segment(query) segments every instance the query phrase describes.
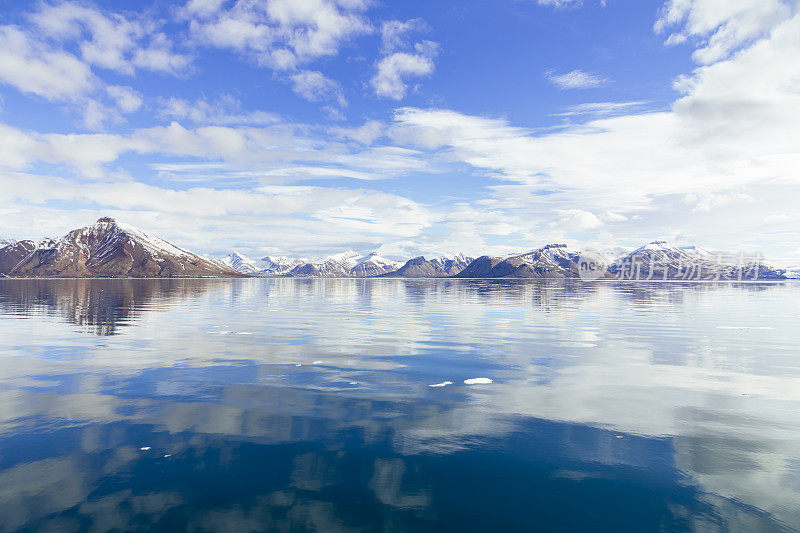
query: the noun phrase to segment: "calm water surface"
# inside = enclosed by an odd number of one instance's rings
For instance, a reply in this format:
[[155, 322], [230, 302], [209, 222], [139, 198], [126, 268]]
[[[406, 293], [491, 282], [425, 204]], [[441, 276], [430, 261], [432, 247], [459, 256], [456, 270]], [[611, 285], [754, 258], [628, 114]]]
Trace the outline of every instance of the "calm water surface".
[[[197, 531], [598, 531], [800, 531], [800, 284], [583, 284], [575, 282], [248, 279], [244, 280], [0, 280], [0, 531], [128, 531], [132, 530]], [[492, 384], [466, 385], [464, 379], [490, 377]]]

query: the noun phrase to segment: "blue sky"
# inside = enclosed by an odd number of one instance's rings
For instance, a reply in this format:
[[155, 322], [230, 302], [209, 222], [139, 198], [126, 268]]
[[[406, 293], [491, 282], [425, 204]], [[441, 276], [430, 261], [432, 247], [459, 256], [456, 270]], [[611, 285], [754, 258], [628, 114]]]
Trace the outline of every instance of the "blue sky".
[[256, 256], [275, 253], [321, 255], [349, 248], [397, 257], [457, 252], [502, 254], [555, 241], [602, 247], [635, 246], [656, 238], [715, 248], [759, 250], [776, 259], [796, 261], [800, 255], [796, 202], [800, 195], [800, 27], [797, 0], [507, 0], [456, 2], [340, 0], [192, 0], [188, 2], [17, 2], [0, 0], [0, 192], [1, 236], [18, 238], [58, 235], [108, 214], [200, 252], [219, 253], [234, 249]]

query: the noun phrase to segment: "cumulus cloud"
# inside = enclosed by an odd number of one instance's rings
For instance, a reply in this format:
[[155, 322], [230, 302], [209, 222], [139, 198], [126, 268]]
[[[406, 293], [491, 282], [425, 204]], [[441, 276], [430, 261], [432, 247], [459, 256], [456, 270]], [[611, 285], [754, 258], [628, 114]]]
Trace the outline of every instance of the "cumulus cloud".
[[0, 80], [24, 93], [31, 94], [53, 101], [75, 100], [93, 89], [98, 82], [88, 66], [73, 55], [63, 51], [50, 47], [30, 33], [15, 25], [0, 26]]
[[136, 111], [141, 107], [143, 102], [142, 95], [130, 87], [122, 86], [107, 86], [106, 90], [108, 94], [116, 103], [118, 108], [125, 113], [131, 113]]
[[[445, 241], [466, 249], [499, 253], [553, 240], [590, 237], [604, 244], [636, 244], [657, 234], [706, 236], [713, 244], [771, 242], [796, 249], [797, 233], [786, 228], [786, 218], [769, 214], [794, 213], [798, 187], [797, 125], [800, 121], [800, 17], [788, 2], [741, 3], [711, 12], [711, 0], [668, 1], [656, 29], [696, 45], [698, 67], [675, 80], [676, 99], [672, 106], [656, 111], [641, 101], [579, 103], [562, 111], [576, 122], [547, 130], [531, 130], [501, 116], [479, 116], [448, 109], [407, 107], [358, 125], [335, 127], [291, 123], [268, 111], [244, 111], [235, 97], [154, 99], [166, 124], [114, 134], [47, 134], [0, 125], [0, 191], [4, 204], [28, 213], [65, 202], [164, 217], [197, 228], [206, 210], [222, 234], [236, 228], [254, 239], [279, 234], [278, 248], [304, 238], [317, 245], [347, 242], [386, 242], [385, 249], [425, 252], [447, 248]], [[345, 106], [342, 88], [306, 63], [336, 53], [346, 41], [371, 29], [359, 2], [230, 2], [191, 0], [182, 11], [198, 42], [233, 50], [275, 69], [303, 97], [336, 108]], [[123, 82], [104, 85], [91, 69], [111, 70], [122, 75], [139, 68], [134, 50], [95, 37], [84, 14], [36, 35], [18, 26], [0, 26], [0, 69], [0, 79], [27, 94], [81, 108], [87, 124], [99, 125], [143, 108], [143, 96]], [[432, 74], [438, 45], [429, 41], [415, 42], [414, 33], [427, 30], [421, 21], [390, 21], [381, 26], [382, 45], [370, 86], [379, 96], [399, 100], [408, 93], [411, 78]], [[399, 195], [383, 195], [366, 189], [371, 179], [469, 172], [483, 188], [480, 195], [445, 199], [423, 207]], [[574, 71], [550, 76], [555, 85], [574, 88], [609, 82], [597, 74]], [[120, 163], [132, 158], [156, 172], [152, 180], [115, 177]], [[324, 179], [359, 180], [359, 187], [306, 187], [302, 181]], [[156, 31], [138, 44], [154, 50]], [[120, 19], [101, 11], [112, 24], [124, 24]], [[615, 231], [625, 231], [631, 241], [621, 242]], [[310, 5], [320, 7], [322, 15], [308, 11]], [[70, 53], [58, 43], [71, 43]]]
[[[193, 221], [192, 228], [217, 223], [226, 228], [238, 227], [237, 236], [240, 241], [263, 245], [263, 235], [272, 234], [270, 244], [286, 251], [303, 251], [302, 247], [319, 248], [341, 240], [368, 242], [392, 237], [411, 238], [431, 224], [431, 217], [424, 206], [400, 196], [369, 190], [298, 186], [264, 186], [250, 190], [198, 187], [179, 190], [130, 181], [87, 183], [61, 178], [9, 174], [0, 172], [0, 202], [19, 213], [39, 212], [54, 200], [71, 203], [81, 208], [114, 212], [137, 213], [137, 218], [145, 219], [157, 213], [161, 219], [170, 220], [176, 227], [162, 227], [162, 235], [169, 237], [188, 221]], [[201, 235], [195, 233], [189, 236], [190, 242], [204, 249], [224, 245], [232, 236], [226, 231], [212, 232]], [[63, 224], [61, 217], [51, 217], [50, 226]], [[53, 233], [60, 233], [70, 228], [59, 228]]]
[[226, 7], [223, 2], [191, 0], [185, 7], [184, 12], [189, 19], [192, 34], [197, 41], [205, 45], [234, 50], [254, 59], [258, 63], [277, 70], [292, 70], [314, 59], [335, 55], [343, 43], [355, 37], [372, 31], [371, 24], [360, 15], [365, 6], [358, 2], [337, 2], [330, 0], [270, 0], [263, 2], [239, 0]]
[[163, 118], [180, 121], [187, 120], [197, 124], [214, 125], [262, 125], [279, 123], [281, 119], [278, 114], [261, 110], [243, 111], [239, 100], [228, 94], [224, 94], [215, 99], [200, 98], [192, 102], [176, 97], [161, 99], [158, 114]]
[[430, 31], [429, 27], [425, 21], [421, 19], [411, 19], [406, 21], [392, 20], [384, 22], [381, 26], [382, 50], [385, 54], [389, 54], [399, 49], [403, 49], [407, 47], [406, 37], [409, 33]]
[[434, 58], [438, 52], [438, 44], [430, 41], [424, 41], [415, 45], [415, 53], [396, 52], [381, 59], [377, 65], [377, 71], [370, 82], [377, 96], [401, 101], [405, 96], [408, 88], [407, 78], [429, 75], [434, 71]]
[[37, 11], [30, 15], [30, 19], [37, 28], [40, 34], [59, 42], [73, 42], [77, 44], [82, 60], [88, 64], [130, 75], [138, 68], [172, 73], [185, 71], [192, 59], [187, 55], [174, 52], [166, 35], [155, 31], [157, 26], [155, 21], [126, 16], [119, 13], [105, 12], [74, 2], [61, 2], [54, 4], [43, 3]]
[[291, 76], [292, 86], [294, 92], [306, 100], [313, 102], [317, 102], [332, 101], [341, 108], [347, 105], [341, 85], [337, 82], [328, 78], [320, 72], [304, 70], [296, 73]]
[[739, 48], [767, 35], [772, 28], [792, 15], [797, 6], [791, 2], [782, 0], [740, 0], [736, 2], [719, 2], [712, 0], [669, 0], [663, 8], [661, 14], [654, 27], [658, 33], [664, 33], [669, 28], [677, 29], [667, 39], [668, 44], [682, 43], [691, 38], [699, 40], [700, 46], [692, 56], [698, 63], [709, 64], [725, 58]]
[[556, 74], [551, 71], [545, 72], [545, 77], [552, 83], [561, 89], [578, 89], [595, 88], [609, 83], [611, 81], [597, 74], [591, 73], [577, 69], [563, 74]]
[[431, 75], [435, 69], [434, 60], [439, 50], [439, 44], [432, 41], [426, 40], [410, 45], [407, 38], [410, 33], [431, 31], [425, 20], [420, 19], [411, 19], [406, 21], [392, 20], [383, 22], [381, 29], [382, 52], [383, 56], [376, 64], [376, 72], [369, 82], [377, 97], [401, 100], [405, 97], [408, 87], [407, 78]]
[[580, 209], [567, 209], [558, 211], [560, 218], [556, 221], [552, 222], [550, 226], [561, 227], [569, 230], [578, 231], [597, 229], [604, 224], [598, 216], [591, 212]]
[[142, 96], [131, 87], [105, 84], [94, 69], [108, 70], [131, 77], [140, 69], [176, 74], [186, 72], [191, 62], [190, 56], [174, 52], [172, 44], [165, 34], [157, 31], [161, 24], [137, 15], [127, 15], [96, 9], [79, 3], [66, 1], [57, 3], [41, 3], [35, 11], [27, 16], [30, 28], [13, 25], [0, 26], [0, 80], [24, 93], [62, 104], [81, 115], [83, 124], [90, 129], [102, 129], [108, 122], [123, 122], [122, 114], [138, 111], [142, 104]]

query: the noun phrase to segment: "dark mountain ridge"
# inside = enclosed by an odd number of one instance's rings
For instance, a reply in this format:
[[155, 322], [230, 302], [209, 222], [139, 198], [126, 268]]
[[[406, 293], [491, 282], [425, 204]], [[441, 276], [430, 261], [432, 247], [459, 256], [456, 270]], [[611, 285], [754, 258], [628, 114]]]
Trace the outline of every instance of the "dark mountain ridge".
[[74, 230], [58, 239], [45, 239], [30, 249], [29, 241], [23, 241], [15, 246], [26, 243], [22, 249], [0, 249], [0, 264], [11, 265], [5, 273], [12, 276], [32, 277], [240, 277], [238, 272], [218, 262], [199, 256], [156, 237], [152, 237], [135, 227], [120, 223], [111, 218], [101, 218], [95, 224]]

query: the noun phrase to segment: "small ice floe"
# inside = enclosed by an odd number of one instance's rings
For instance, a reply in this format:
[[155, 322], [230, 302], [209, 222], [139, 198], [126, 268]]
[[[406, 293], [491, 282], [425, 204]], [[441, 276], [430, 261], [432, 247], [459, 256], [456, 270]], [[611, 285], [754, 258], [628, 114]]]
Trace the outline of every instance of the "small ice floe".
[[623, 435], [616, 435], [615, 437], [618, 439], [622, 439], [623, 437]]
[[172, 456], [172, 454], [165, 454], [164, 453], [163, 458], [168, 458]]
[[349, 381], [349, 385], [359, 385], [359, 382], [355, 381], [351, 381], [350, 383]]
[[775, 328], [767, 326], [717, 326], [717, 329], [732, 330], [774, 330]]
[[323, 361], [315, 361], [311, 364], [315, 365], [319, 365], [323, 364]]
[[236, 332], [237, 335], [251, 335], [254, 333], [248, 332]]
[[450, 385], [453, 383], [450, 381], [445, 381], [440, 383], [428, 385], [430, 387], [444, 387], [448, 385]]
[[140, 451], [147, 451], [151, 450], [151, 447], [149, 446], [144, 446], [139, 448]]
[[468, 385], [483, 384], [489, 384], [493, 383], [493, 380], [489, 378], [485, 378], [481, 377], [482, 378], [473, 378], [464, 380], [464, 384]]
[[297, 367], [301, 367], [302, 365], [302, 363], [298, 363], [294, 365]]

